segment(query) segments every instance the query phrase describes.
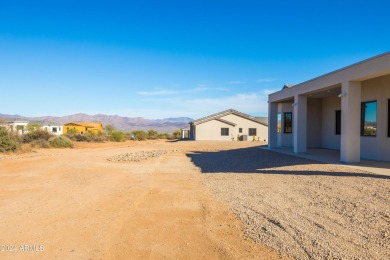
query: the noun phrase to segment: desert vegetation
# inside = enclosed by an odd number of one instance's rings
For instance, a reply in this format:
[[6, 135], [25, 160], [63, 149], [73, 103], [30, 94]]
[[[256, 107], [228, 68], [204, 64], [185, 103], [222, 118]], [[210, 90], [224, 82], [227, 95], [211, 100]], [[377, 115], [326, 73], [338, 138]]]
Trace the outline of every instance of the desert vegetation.
[[91, 131], [87, 131], [86, 133], [82, 134], [78, 132], [74, 129], [69, 129], [66, 135], [71, 140], [79, 142], [104, 142], [108, 141], [115, 142], [123, 142], [128, 140], [139, 141], [152, 140], [165, 139], [170, 140], [179, 139], [181, 135], [180, 130], [178, 130], [171, 134], [167, 133], [160, 133], [155, 130], [151, 129], [147, 131], [141, 130], [135, 130], [131, 132], [124, 132], [117, 129], [111, 125], [106, 125], [103, 132], [97, 133]]
[[48, 142], [51, 147], [60, 148], [71, 148], [73, 147], [73, 143], [70, 139], [65, 136], [57, 136], [49, 138]]
[[[52, 147], [57, 148], [62, 148], [73, 147], [73, 143], [66, 137], [54, 136], [46, 130], [41, 129], [41, 125], [34, 123], [29, 123], [26, 128], [28, 132], [22, 135], [20, 135], [7, 129], [4, 127], [0, 127], [0, 152], [15, 152], [19, 150], [23, 147], [44, 148], [48, 148]], [[27, 151], [30, 149], [26, 149]]]
[[69, 148], [73, 147], [73, 142], [82, 142], [101, 143], [109, 141], [112, 142], [122, 142], [130, 140], [136, 141], [153, 140], [163, 139], [172, 140], [180, 138], [180, 129], [171, 134], [167, 133], [160, 133], [152, 129], [147, 131], [141, 130], [137, 130], [130, 132], [121, 132], [111, 125], [105, 126], [104, 131], [100, 133], [97, 133], [92, 131], [88, 131], [82, 134], [75, 129], [69, 129], [65, 135], [61, 136], [54, 136], [47, 131], [42, 129], [40, 124], [34, 123], [29, 123], [26, 127], [26, 133], [22, 135], [0, 127], [0, 152], [13, 152], [18, 151], [21, 147], [26, 146], [34, 148]]
[[19, 149], [21, 145], [17, 135], [14, 134], [8, 131], [4, 128], [0, 127], [0, 152], [6, 152], [15, 151]]

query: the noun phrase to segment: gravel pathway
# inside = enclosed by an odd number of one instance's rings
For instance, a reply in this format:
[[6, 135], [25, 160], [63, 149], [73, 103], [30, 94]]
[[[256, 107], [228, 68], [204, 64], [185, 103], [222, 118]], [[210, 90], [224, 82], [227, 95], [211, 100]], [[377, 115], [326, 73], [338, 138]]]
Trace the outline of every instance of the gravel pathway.
[[245, 234], [257, 242], [264, 244], [283, 254], [299, 259], [390, 259], [390, 177], [372, 174], [336, 165], [324, 164], [318, 162], [255, 148], [245, 148], [216, 152], [207, 152], [201, 151], [188, 154], [192, 161], [205, 174], [205, 184], [221, 199], [228, 202], [239, 218], [243, 221]]

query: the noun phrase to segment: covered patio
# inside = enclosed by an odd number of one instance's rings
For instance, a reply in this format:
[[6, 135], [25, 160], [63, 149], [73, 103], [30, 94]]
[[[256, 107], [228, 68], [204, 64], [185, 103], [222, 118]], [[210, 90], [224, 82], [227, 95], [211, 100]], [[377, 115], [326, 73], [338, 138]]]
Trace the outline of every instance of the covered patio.
[[386, 53], [293, 86], [287, 84], [282, 90], [269, 95], [269, 149], [290, 147], [294, 153], [298, 154], [302, 153], [307, 154], [318, 148], [338, 150], [338, 161], [353, 163], [366, 159], [380, 161], [390, 161], [390, 122], [389, 118], [390, 110], [390, 53]]

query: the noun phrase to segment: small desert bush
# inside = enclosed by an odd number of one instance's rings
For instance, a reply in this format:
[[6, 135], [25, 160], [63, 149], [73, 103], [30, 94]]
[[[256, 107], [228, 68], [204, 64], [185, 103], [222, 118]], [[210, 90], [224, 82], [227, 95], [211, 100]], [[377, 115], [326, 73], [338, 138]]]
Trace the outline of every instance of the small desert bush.
[[79, 142], [87, 142], [88, 139], [87, 138], [84, 134], [76, 134], [74, 135], [73, 135], [71, 139], [76, 141]]
[[52, 134], [51, 134], [47, 131], [40, 129], [39, 130], [31, 131], [27, 133], [22, 136], [22, 142], [25, 143], [31, 143], [34, 141], [36, 141], [36, 143], [42, 142], [42, 140], [47, 141], [51, 136], [52, 138]]
[[85, 134], [87, 141], [88, 142], [92, 142], [99, 143], [107, 141], [107, 135], [104, 133], [96, 133], [91, 131], [87, 131]]
[[171, 136], [167, 133], [161, 133], [160, 134], [159, 133], [157, 137], [159, 138], [157, 139], [167, 139]]
[[141, 130], [136, 130], [132, 132], [132, 135], [134, 135], [134, 140], [143, 141], [141, 140], [146, 140], [148, 137], [147, 133], [145, 131]]
[[158, 136], [159, 135], [157, 131], [153, 130], [148, 130], [147, 133], [147, 139], [150, 140], [154, 140], [159, 139]]
[[32, 146], [31, 147], [37, 148], [35, 147], [40, 148], [48, 148], [50, 147], [48, 141], [43, 139], [36, 139], [38, 140], [33, 140], [30, 142], [28, 143]]
[[99, 143], [107, 141], [107, 135], [104, 133], [97, 133], [97, 134], [91, 131], [88, 131], [84, 134], [79, 134], [81, 133], [73, 134], [69, 134], [69, 131], [65, 136], [71, 140], [79, 142], [92, 142]]
[[27, 131], [32, 132], [36, 131], [41, 130], [42, 126], [40, 124], [32, 122], [31, 122], [27, 124], [26, 129]]
[[2, 128], [0, 126], [0, 152], [4, 152], [15, 151], [19, 149], [21, 145], [19, 140], [17, 136], [7, 130], [8, 129]]
[[32, 144], [22, 144], [20, 148], [17, 152], [21, 154], [26, 153], [30, 153], [34, 151], [32, 146], [30, 145]]
[[65, 136], [54, 136], [56, 137], [52, 137], [48, 140], [48, 144], [52, 147], [57, 148], [72, 148], [73, 146], [73, 144], [71, 140]]
[[176, 130], [172, 135], [173, 139], [180, 139], [181, 137], [181, 131], [180, 130]]
[[109, 134], [109, 140], [113, 142], [122, 142], [126, 140], [125, 134], [122, 132], [118, 131], [114, 131]]
[[67, 133], [65, 134], [69, 135], [73, 135], [80, 134], [76, 129], [72, 128], [68, 129], [67, 128]]

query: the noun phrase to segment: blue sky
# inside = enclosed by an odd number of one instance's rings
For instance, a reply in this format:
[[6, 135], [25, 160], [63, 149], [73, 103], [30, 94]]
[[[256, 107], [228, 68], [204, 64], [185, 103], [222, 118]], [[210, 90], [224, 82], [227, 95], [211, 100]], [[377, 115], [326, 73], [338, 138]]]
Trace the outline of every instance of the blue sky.
[[196, 118], [230, 108], [254, 115], [267, 115], [267, 94], [279, 89], [286, 83], [295, 84], [372, 56], [389, 51], [390, 41], [390, 21], [388, 14], [390, 3], [383, 0], [359, 1], [260, 1], [101, 1], [0, 1], [0, 113], [15, 114], [31, 116], [56, 115], [60, 116], [81, 112], [91, 114], [115, 114], [132, 117], [159, 118], [185, 116]]

